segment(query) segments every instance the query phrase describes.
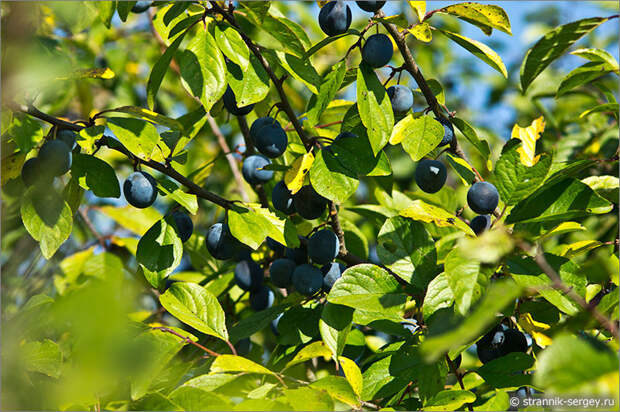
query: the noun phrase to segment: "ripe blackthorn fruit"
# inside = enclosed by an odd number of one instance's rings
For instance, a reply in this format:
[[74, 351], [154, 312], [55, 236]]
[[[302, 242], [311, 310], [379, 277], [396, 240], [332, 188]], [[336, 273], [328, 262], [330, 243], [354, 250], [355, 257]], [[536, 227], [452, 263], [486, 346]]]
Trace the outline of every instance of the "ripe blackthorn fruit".
[[298, 265], [302, 264], [307, 263], [308, 259], [308, 255], [306, 246], [301, 245], [297, 248], [286, 248], [285, 257], [294, 261]]
[[29, 187], [37, 183], [41, 176], [40, 164], [38, 158], [34, 157], [29, 159], [25, 161], [22, 167], [21, 173], [21, 177], [23, 182], [26, 187]]
[[425, 192], [430, 193], [435, 193], [441, 189], [445, 183], [447, 178], [447, 172], [445, 166], [440, 162], [436, 160], [424, 159], [419, 162], [416, 168], [415, 177], [416, 184]]
[[254, 104], [246, 105], [248, 106], [238, 107], [235, 95], [232, 89], [228, 86], [223, 96], [223, 103], [227, 110], [232, 114], [236, 116], [246, 115], [252, 111]]
[[501, 357], [513, 352], [526, 352], [528, 347], [525, 335], [516, 329], [504, 329], [500, 324], [492, 329], [486, 334], [476, 343], [478, 356], [482, 364], [487, 363], [494, 359]]
[[293, 201], [293, 196], [287, 187], [284, 181], [279, 181], [274, 187], [272, 193], [272, 201], [274, 208], [282, 212], [287, 215], [289, 215], [295, 212]]
[[454, 129], [452, 123], [448, 120], [442, 117], [438, 117], [440, 118], [435, 118], [443, 125], [444, 129], [444, 135], [441, 141], [438, 146], [443, 146], [451, 143], [454, 137]]
[[293, 197], [294, 205], [296, 212], [306, 220], [312, 220], [321, 216], [325, 210], [325, 209], [329, 201], [317, 193], [312, 186], [308, 185], [301, 188]]
[[71, 167], [72, 161], [72, 156], [70, 148], [63, 141], [57, 140], [51, 140], [43, 144], [38, 154], [39, 166], [42, 172], [46, 174], [48, 173], [53, 176], [60, 176], [68, 172]]
[[250, 305], [253, 310], [258, 311], [264, 310], [272, 306], [275, 300], [275, 296], [272, 290], [264, 285], [257, 290], [250, 292]]
[[172, 214], [172, 216], [176, 225], [177, 233], [180, 239], [183, 243], [187, 241], [191, 236], [193, 232], [193, 223], [190, 217], [185, 213], [177, 211]]
[[254, 185], [265, 183], [273, 177], [274, 171], [270, 170], [260, 170], [272, 162], [266, 157], [262, 155], [251, 155], [244, 160], [242, 168], [242, 174], [244, 178], [249, 184]]
[[123, 184], [123, 193], [128, 203], [137, 208], [145, 208], [151, 206], [155, 201], [157, 197], [157, 182], [149, 173], [138, 171], [131, 174]]
[[206, 248], [213, 257], [219, 260], [225, 260], [233, 258], [239, 248], [241, 243], [236, 239], [232, 235], [227, 224], [221, 223], [216, 223], [209, 228], [205, 237]]
[[365, 11], [369, 12], [373, 12], [373, 13], [381, 9], [386, 2], [387, 1], [356, 1], [356, 2], [359, 7]]
[[291, 285], [291, 278], [296, 265], [295, 261], [287, 258], [281, 258], [275, 260], [271, 265], [270, 270], [270, 274], [271, 282], [276, 286], [281, 288], [285, 288]]
[[249, 131], [250, 136], [253, 142], [256, 142], [259, 130], [265, 126], [281, 126], [279, 122], [275, 119], [271, 117], [267, 116], [268, 117], [262, 117], [255, 120], [252, 124]]
[[413, 103], [413, 94], [411, 90], [407, 87], [400, 85], [394, 85], [387, 88], [387, 93], [390, 99], [394, 113], [405, 113], [412, 107]]
[[68, 129], [62, 129], [57, 132], [56, 138], [61, 141], [63, 141], [72, 151], [75, 147], [76, 143], [76, 138], [77, 134], [73, 131]]
[[325, 265], [321, 268], [321, 272], [323, 275], [323, 289], [325, 292], [329, 292], [333, 286], [336, 281], [341, 277], [346, 268], [342, 263], [333, 262]]
[[340, 245], [338, 238], [334, 232], [328, 229], [324, 229], [319, 231], [318, 231], [311, 236], [308, 242], [308, 254], [314, 263], [324, 265], [334, 260], [338, 254]]
[[320, 290], [323, 284], [323, 275], [319, 269], [309, 264], [304, 264], [297, 267], [294, 271], [292, 277], [292, 281], [293, 285], [298, 292], [306, 296], [312, 296]]
[[235, 266], [234, 273], [234, 278], [235, 284], [244, 290], [257, 291], [263, 284], [263, 270], [257, 263], [250, 259], [241, 261]]
[[490, 228], [491, 224], [491, 219], [490, 215], [478, 215], [472, 219], [469, 225], [476, 235], [479, 235]]
[[470, 208], [475, 212], [479, 214], [489, 214], [493, 212], [497, 206], [499, 201], [499, 194], [495, 186], [488, 182], [475, 182], [469, 189], [467, 195], [467, 201]]
[[255, 142], [257, 150], [264, 155], [270, 158], [276, 158], [282, 155], [285, 151], [288, 143], [288, 139], [285, 131], [279, 125], [267, 125], [259, 129], [256, 134], [257, 136]]
[[350, 8], [341, 0], [336, 1], [331, 1], [322, 7], [319, 14], [319, 24], [324, 33], [329, 36], [333, 36], [344, 33], [349, 29], [352, 19], [352, 14]]
[[362, 49], [362, 57], [363, 61], [373, 68], [377, 68], [385, 66], [391, 60], [393, 53], [393, 46], [391, 41], [387, 35], [380, 33], [369, 36]]

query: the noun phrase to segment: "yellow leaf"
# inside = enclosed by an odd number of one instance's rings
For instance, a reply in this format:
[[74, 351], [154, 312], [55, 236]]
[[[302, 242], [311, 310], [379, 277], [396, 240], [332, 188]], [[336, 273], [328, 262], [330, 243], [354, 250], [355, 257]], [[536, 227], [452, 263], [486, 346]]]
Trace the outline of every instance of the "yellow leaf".
[[290, 169], [285, 172], [284, 181], [289, 190], [294, 194], [298, 192], [302, 187], [305, 176], [310, 169], [314, 161], [314, 155], [309, 152], [297, 158], [292, 164]]
[[551, 344], [553, 340], [542, 332], [546, 330], [550, 329], [550, 326], [544, 323], [536, 321], [532, 318], [531, 314], [528, 313], [519, 315], [518, 323], [527, 333], [531, 335], [538, 345], [543, 348]]
[[412, 126], [414, 119], [414, 115], [410, 113], [395, 124], [392, 130], [391, 135], [389, 139], [389, 144], [396, 145], [402, 142], [407, 135], [406, 130]]
[[520, 155], [521, 163], [528, 167], [534, 166], [538, 161], [540, 156], [535, 156], [536, 142], [541, 136], [545, 127], [545, 122], [542, 116], [533, 121], [530, 126], [523, 128], [516, 124], [514, 125], [511, 137], [522, 141], [522, 146], [518, 150]]
[[25, 155], [20, 152], [16, 152], [2, 159], [1, 171], [0, 175], [2, 187], [9, 180], [20, 176], [22, 166], [25, 160]]
[[422, 22], [426, 13], [426, 1], [408, 1], [409, 4], [418, 18], [419, 21]]
[[341, 367], [344, 373], [345, 377], [351, 386], [353, 390], [358, 397], [362, 396], [363, 383], [361, 371], [360, 370], [356, 363], [352, 360], [342, 356], [341, 355], [338, 359]]
[[430, 42], [432, 39], [432, 33], [430, 27], [427, 23], [421, 23], [416, 25], [412, 28], [408, 30], [417, 39], [424, 42]]
[[421, 200], [415, 200], [405, 209], [400, 211], [400, 215], [411, 219], [434, 224], [440, 227], [453, 227], [462, 231], [471, 236], [475, 236], [475, 235], [471, 228], [465, 222], [443, 209], [433, 205], [428, 204]]
[[328, 1], [324, 1], [318, 0], [317, 3], [320, 8], [322, 8], [326, 3], [327, 5]]

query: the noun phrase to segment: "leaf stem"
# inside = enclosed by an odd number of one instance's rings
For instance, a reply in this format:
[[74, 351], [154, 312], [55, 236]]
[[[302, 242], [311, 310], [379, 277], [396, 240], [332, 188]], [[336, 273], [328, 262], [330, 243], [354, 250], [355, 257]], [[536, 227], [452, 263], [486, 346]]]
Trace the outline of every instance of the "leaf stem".
[[167, 327], [151, 327], [155, 330], [158, 330], [172, 334], [180, 338], [185, 342], [193, 345], [199, 348], [204, 351], [208, 354], [216, 357], [222, 354], [217, 353], [194, 341], [188, 337], [180, 334], [172, 329]]

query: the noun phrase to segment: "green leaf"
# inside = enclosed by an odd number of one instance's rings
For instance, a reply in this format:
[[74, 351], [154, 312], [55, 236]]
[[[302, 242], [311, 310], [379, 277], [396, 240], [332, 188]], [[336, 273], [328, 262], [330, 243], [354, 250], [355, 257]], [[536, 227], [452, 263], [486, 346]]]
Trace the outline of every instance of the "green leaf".
[[613, 205], [598, 195], [587, 185], [575, 179], [567, 178], [551, 184], [544, 185], [530, 196], [517, 204], [506, 219], [507, 224], [522, 222], [542, 222], [563, 220], [564, 221], [593, 214], [603, 214], [612, 210]]
[[291, 367], [297, 364], [302, 363], [308, 360], [315, 358], [322, 357], [327, 361], [331, 356], [331, 350], [326, 346], [324, 342], [320, 341], [316, 341], [305, 346], [286, 364], [282, 371]]
[[424, 411], [453, 411], [459, 409], [464, 403], [473, 403], [476, 399], [476, 395], [469, 391], [465, 390], [443, 390], [433, 397], [424, 403]]
[[394, 124], [393, 110], [385, 89], [372, 68], [366, 64], [362, 62], [358, 68], [357, 77], [357, 104], [361, 120], [363, 124], [367, 129], [368, 137], [375, 156], [387, 144]]
[[20, 211], [23, 224], [28, 232], [39, 244], [42, 254], [46, 259], [50, 259], [65, 240], [67, 240], [71, 233], [73, 221], [73, 215], [69, 204], [52, 188], [48, 187], [44, 188], [32, 187], [27, 191], [22, 199]]
[[249, 58], [249, 63], [246, 69], [242, 69], [233, 62], [226, 63], [228, 70], [226, 76], [228, 82], [235, 95], [239, 107], [245, 106], [259, 102], [266, 98], [269, 92], [269, 77], [263, 66], [260, 63], [257, 57], [252, 54]]
[[355, 193], [359, 184], [358, 175], [348, 168], [336, 157], [336, 153], [332, 151], [331, 146], [322, 150], [319, 150], [309, 172], [310, 181], [316, 192], [328, 199], [338, 203], [342, 203]]
[[399, 313], [403, 310], [406, 297], [399, 284], [393, 276], [383, 269], [375, 265], [369, 264], [361, 264], [350, 268], [345, 271], [340, 279], [337, 280], [327, 297], [328, 302], [347, 306], [358, 309], [390, 314]]
[[78, 145], [81, 147], [85, 154], [93, 154], [96, 149], [96, 141], [103, 137], [103, 134], [105, 130], [105, 126], [92, 126], [79, 131], [76, 140]]
[[279, 51], [276, 52], [280, 65], [294, 78], [305, 84], [313, 94], [318, 94], [319, 92], [318, 88], [322, 80], [311, 63], [310, 59]]
[[504, 356], [492, 360], [478, 369], [476, 373], [482, 377], [491, 387], [499, 389], [504, 388], [518, 388], [530, 384], [533, 376], [520, 373], [526, 370], [533, 366], [535, 361], [533, 357], [524, 353], [518, 352], [513, 352]]
[[533, 47], [529, 49], [521, 66], [520, 77], [522, 91], [525, 92], [534, 79], [550, 64], [564, 53], [572, 44], [607, 20], [607, 18], [601, 18], [600, 17], [583, 19], [560, 26], [545, 34]]
[[437, 359], [451, 349], [456, 349], [465, 345], [469, 345], [479, 337], [484, 330], [492, 324], [495, 320], [496, 313], [501, 311], [517, 297], [520, 295], [521, 289], [511, 281], [498, 281], [491, 284], [480, 301], [476, 305], [469, 313], [466, 317], [462, 318], [457, 325], [446, 325], [441, 333], [427, 337], [421, 345], [420, 349], [428, 361], [432, 361]]
[[161, 305], [172, 315], [184, 323], [204, 333], [224, 340], [228, 340], [228, 334], [225, 323], [225, 314], [216, 298], [202, 286], [192, 283], [178, 282], [174, 282], [159, 298]]
[[438, 10], [438, 12], [454, 15], [461, 19], [477, 26], [487, 35], [491, 34], [493, 28], [497, 29], [511, 35], [511, 28], [509, 19], [507, 14], [501, 7], [493, 5], [470, 2], [465, 2], [448, 6]]
[[437, 29], [442, 33], [480, 59], [499, 72], [505, 77], [507, 78], [507, 71], [505, 66], [499, 55], [489, 47], [482, 43], [464, 36], [444, 30]]
[[171, 401], [180, 406], [185, 411], [215, 411], [232, 410], [232, 404], [222, 395], [199, 388], [188, 386], [180, 386], [170, 393], [169, 397]]
[[168, 117], [163, 115], [141, 107], [133, 106], [122, 106], [114, 109], [106, 110], [106, 112], [115, 112], [126, 113], [138, 118], [144, 120], [158, 124], [169, 128], [175, 130], [179, 131], [183, 129], [183, 125], [177, 120]]
[[312, 126], [319, 123], [322, 114], [334, 98], [340, 87], [344, 78], [347, 69], [345, 61], [341, 61], [332, 68], [332, 70], [323, 77], [318, 88], [318, 93], [312, 96], [309, 101], [307, 111], [308, 120]]
[[162, 215], [154, 208], [137, 209], [131, 206], [121, 207], [121, 208], [114, 206], [103, 206], [96, 209], [100, 212], [111, 218], [123, 227], [141, 236], [158, 221], [161, 219]]
[[240, 241], [253, 249], [257, 249], [264, 241], [266, 237], [270, 237], [275, 240], [289, 247], [298, 247], [299, 243], [295, 226], [288, 219], [282, 220], [268, 209], [260, 207], [258, 204], [246, 204], [247, 207], [239, 206], [235, 206], [228, 210], [228, 223], [232, 235]]
[[356, 409], [358, 409], [360, 405], [360, 400], [357, 394], [353, 390], [349, 382], [345, 378], [338, 376], [327, 376], [313, 382], [308, 386], [311, 388], [318, 389], [329, 394], [334, 399], [342, 402]]
[[611, 67], [614, 72], [618, 73], [619, 69], [618, 63], [614, 57], [608, 52], [606, 50], [594, 48], [583, 48], [572, 51], [571, 54], [584, 58], [593, 62], [600, 62], [605, 63]]
[[499, 391], [496, 390], [496, 394], [492, 397], [482, 404], [478, 406], [474, 406], [474, 411], [485, 411], [498, 410], [496, 411], [504, 410], [508, 410], [510, 407], [509, 399], [510, 400], [508, 393], [505, 390]]
[[561, 335], [554, 338], [552, 345], [538, 354], [538, 364], [537, 371], [534, 377], [534, 382], [537, 386], [556, 393], [578, 393], [584, 391], [589, 391], [594, 387], [600, 387], [596, 380], [604, 380], [606, 375], [614, 372], [617, 380], [618, 362], [618, 356], [602, 342], [597, 343], [598, 347], [590, 343], [586, 339], [575, 336]]
[[99, 12], [99, 17], [102, 22], [106, 28], [110, 29], [111, 25], [111, 21], [113, 16], [116, 9], [116, 1], [105, 1], [103, 2], [96, 2], [96, 6]]
[[400, 216], [420, 221], [434, 224], [439, 227], [448, 227], [458, 229], [472, 236], [475, 235], [471, 228], [465, 222], [443, 209], [418, 199], [410, 203], [409, 206], [399, 212]]
[[463, 120], [459, 118], [455, 117], [451, 119], [454, 126], [456, 126], [472, 145], [477, 149], [487, 162], [489, 161], [490, 149], [487, 141], [479, 139], [476, 132], [473, 127]]
[[243, 2], [239, 4], [245, 10], [250, 12], [260, 19], [264, 18], [267, 14], [270, 8], [271, 2], [269, 1], [255, 1], [251, 2]]
[[605, 103], [596, 106], [583, 112], [579, 116], [579, 118], [583, 118], [589, 116], [590, 114], [602, 112], [609, 112], [613, 113], [616, 118], [618, 117], [618, 113], [620, 106], [618, 103]]
[[[533, 259], [529, 258], [508, 258], [507, 265], [512, 277], [516, 283], [524, 288], [530, 288], [536, 290], [550, 303], [566, 314], [575, 315], [580, 311], [579, 306], [562, 293], [551, 287], [552, 283], [551, 279], [546, 275]], [[584, 296], [587, 280], [577, 265], [565, 258], [549, 254], [544, 254], [545, 258], [551, 266], [559, 275], [563, 282], [573, 289], [579, 295]]]
[[72, 159], [72, 167], [71, 169], [72, 177], [78, 179], [80, 186], [86, 190], [91, 190], [97, 197], [107, 197], [120, 198], [120, 186], [114, 170], [108, 163], [94, 156], [74, 153]]
[[309, 49], [305, 52], [305, 59], [310, 57], [324, 47], [333, 42], [337, 40], [350, 35], [354, 35], [359, 36], [359, 31], [354, 29], [349, 29], [344, 33], [333, 36], [329, 36], [321, 40], [314, 45]]
[[150, 73], [147, 83], [147, 101], [148, 107], [154, 108], [155, 98], [163, 80], [166, 72], [172, 60], [185, 36], [186, 32], [185, 32], [177, 37], [167, 48], [162, 55], [153, 66]]
[[472, 185], [476, 180], [476, 176], [472, 166], [464, 159], [450, 153], [445, 153], [445, 159], [450, 166], [457, 174], [461, 179], [462, 183], [467, 186]]
[[400, 216], [396, 216], [386, 220], [381, 228], [377, 238], [377, 253], [381, 261], [385, 265], [406, 281], [420, 289], [424, 290], [435, 275], [437, 268], [435, 242], [425, 228], [423, 224]]
[[38, 372], [57, 379], [61, 375], [62, 354], [58, 345], [49, 339], [41, 341], [34, 341], [23, 344], [20, 348], [20, 353], [24, 362], [24, 366], [27, 371]]
[[179, 68], [181, 72], [182, 84], [190, 94], [200, 99], [207, 113], [212, 107], [223, 95], [226, 89], [226, 66], [224, 58], [211, 34], [206, 30], [199, 30], [190, 41], [185, 50], [181, 52], [177, 52]]
[[353, 309], [348, 307], [327, 302], [324, 306], [322, 312], [319, 322], [319, 330], [323, 341], [331, 351], [334, 358], [336, 359], [341, 355], [346, 343], [346, 340], [352, 325]]
[[236, 372], [253, 373], [267, 375], [275, 375], [273, 372], [263, 366], [243, 357], [232, 355], [224, 354], [215, 358], [215, 361], [211, 364], [210, 374], [219, 373]]
[[156, 222], [142, 237], [138, 243], [136, 255], [137, 260], [145, 271], [145, 275], [153, 287], [158, 288], [162, 280], [167, 276], [180, 264], [183, 251], [183, 245], [178, 235], [174, 220], [170, 215]]
[[393, 24], [401, 28], [407, 28], [409, 25], [407, 18], [404, 14], [395, 15], [383, 17], [372, 17], [371, 20], [377, 22], [389, 24]]
[[[183, 347], [187, 343], [184, 339], [164, 331], [151, 329], [139, 335], [135, 340], [134, 344], [131, 348], [137, 351], [139, 350], [140, 356], [136, 358], [136, 366], [133, 370], [133, 374], [130, 378], [131, 388], [131, 399], [135, 400], [143, 397], [149, 390], [154, 380], [166, 367], [170, 361]], [[183, 331], [182, 334], [195, 342], [197, 338], [188, 333]]]
[[120, 20], [125, 23], [130, 12], [132, 7], [135, 5], [136, 1], [118, 1], [117, 4], [117, 10]]
[[165, 396], [157, 392], [146, 394], [146, 395], [135, 401], [130, 403], [127, 407], [132, 410], [151, 411], [182, 411], [182, 408], [171, 401]]
[[250, 51], [238, 31], [228, 24], [215, 24], [215, 34], [214, 36], [215, 40], [223, 54], [245, 71], [249, 65]]
[[270, 322], [274, 319], [287, 308], [301, 302], [301, 296], [297, 294], [298, 295], [288, 295], [292, 297], [287, 299], [282, 304], [254, 313], [249, 316], [244, 318], [231, 328], [230, 333], [230, 340], [235, 343], [244, 338], [249, 337], [268, 326]]
[[601, 62], [589, 62], [573, 70], [563, 78], [556, 93], [556, 98], [559, 97], [576, 88], [599, 78], [600, 77], [613, 71], [613, 68], [609, 64]]
[[480, 285], [481, 279], [485, 284], [487, 279], [484, 279], [480, 269], [480, 262], [472, 259], [465, 255], [458, 247], [448, 254], [445, 260], [445, 275], [453, 295], [457, 313], [464, 315], [469, 311], [470, 306], [479, 299], [483, 291]]
[[334, 404], [332, 398], [328, 392], [329, 391], [313, 389], [310, 385], [305, 387], [301, 387], [297, 389], [285, 389], [283, 392], [285, 398], [292, 408], [287, 410], [302, 411], [328, 411], [334, 409]]
[[394, 127], [389, 139], [390, 143], [394, 145], [400, 143], [402, 144], [404, 150], [409, 154], [413, 161], [419, 161], [439, 145], [444, 135], [444, 128], [439, 122], [430, 116], [424, 116], [416, 117], [410, 113], [398, 122]]
[[454, 296], [447, 276], [443, 271], [433, 279], [428, 285], [424, 298], [422, 310], [424, 319], [425, 321], [433, 314], [440, 309], [450, 307], [454, 301]]
[[186, 209], [186, 210], [195, 215], [198, 209], [197, 197], [195, 194], [187, 193], [180, 188], [177, 184], [167, 177], [163, 177], [158, 180], [158, 188], [167, 196], [168, 196]]
[[605, 176], [591, 176], [587, 178], [580, 180], [586, 184], [597, 193], [597, 194], [611, 202], [617, 203], [620, 196], [619, 189], [619, 181], [618, 177], [614, 176]]
[[165, 13], [163, 16], [163, 23], [167, 26], [172, 25], [170, 24], [176, 20], [189, 6], [192, 3], [188, 1], [176, 1]]
[[22, 153], [27, 154], [39, 142], [43, 139], [45, 133], [39, 122], [26, 114], [17, 112], [13, 114], [13, 117], [7, 133], [11, 136], [11, 138], [17, 145]]
[[362, 399], [367, 401], [381, 398], [385, 398], [395, 394], [406, 387], [411, 381], [416, 380], [422, 372], [423, 360], [418, 352], [417, 347], [413, 347], [401, 346], [398, 351], [387, 352], [388, 356], [371, 364], [363, 373], [363, 384]]
[[297, 306], [286, 310], [278, 323], [277, 328], [279, 335], [277, 340], [279, 344], [293, 346], [306, 344], [319, 336], [319, 332], [318, 325], [321, 314], [321, 307], [315, 307], [313, 308], [301, 306]]
[[128, 118], [107, 118], [107, 124], [119, 141], [133, 154], [145, 160], [150, 160], [154, 150], [160, 141], [160, 137], [155, 126], [148, 122], [140, 119]]
[[535, 191], [544, 181], [552, 164], [552, 157], [546, 154], [542, 154], [539, 160], [534, 166], [530, 167], [525, 166], [520, 160], [520, 154], [518, 151], [522, 143], [516, 139], [512, 139], [503, 147], [501, 155], [495, 166], [495, 184], [503, 202], [508, 205], [513, 205], [526, 198]]

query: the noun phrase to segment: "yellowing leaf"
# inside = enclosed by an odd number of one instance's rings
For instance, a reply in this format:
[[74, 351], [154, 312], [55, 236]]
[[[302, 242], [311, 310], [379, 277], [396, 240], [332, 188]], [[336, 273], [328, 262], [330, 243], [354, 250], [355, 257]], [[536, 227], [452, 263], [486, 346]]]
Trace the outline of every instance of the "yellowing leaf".
[[533, 121], [530, 126], [523, 128], [516, 124], [514, 125], [511, 137], [522, 141], [522, 146], [517, 149], [520, 155], [521, 163], [528, 167], [533, 167], [538, 161], [541, 155], [535, 156], [536, 142], [541, 136], [544, 130], [546, 122], [542, 116]]
[[502, 74], [507, 79], [507, 70], [500, 56], [495, 51], [485, 44], [453, 32], [439, 29], [439, 31], [481, 60]]
[[432, 33], [430, 27], [428, 23], [421, 23], [416, 25], [412, 28], [408, 30], [417, 39], [424, 42], [430, 42], [432, 39]]
[[428, 223], [433, 223], [440, 227], [452, 227], [460, 230], [471, 236], [476, 236], [472, 230], [465, 222], [443, 209], [433, 205], [428, 204], [421, 200], [415, 200], [407, 208], [400, 211], [401, 216]]
[[342, 356], [341, 355], [338, 359], [341, 367], [344, 373], [345, 377], [351, 386], [353, 390], [358, 397], [362, 396], [363, 383], [361, 371], [360, 370], [356, 363], [352, 360]]
[[284, 177], [284, 181], [289, 190], [294, 194], [298, 192], [302, 187], [305, 176], [310, 169], [314, 161], [314, 155], [310, 152], [309, 152], [297, 158], [292, 164], [290, 169], [286, 171]]
[[111, 79], [115, 77], [115, 73], [111, 69], [107, 68], [95, 68], [93, 69], [81, 69], [74, 72], [69, 76], [64, 76], [59, 78], [59, 80], [86, 78]]
[[25, 155], [21, 152], [16, 152], [2, 159], [0, 178], [2, 187], [8, 180], [19, 177], [21, 172], [21, 169], [25, 160]]
[[426, 1], [408, 1], [409, 4], [418, 18], [419, 21], [422, 22], [426, 13]]
[[526, 313], [519, 316], [518, 323], [526, 332], [532, 336], [532, 337], [540, 347], [544, 348], [552, 343], [552, 339], [543, 333], [542, 332], [546, 330], [550, 329], [550, 326], [544, 323], [536, 321], [532, 317], [530, 313]]
[[321, 8], [326, 4], [329, 2], [325, 0], [317, 0], [317, 3], [320, 8]]
[[295, 356], [292, 360], [288, 362], [283, 370], [295, 365], [306, 361], [314, 358], [321, 357], [326, 361], [330, 359], [332, 355], [331, 350], [327, 347], [323, 341], [316, 341], [302, 348]]

